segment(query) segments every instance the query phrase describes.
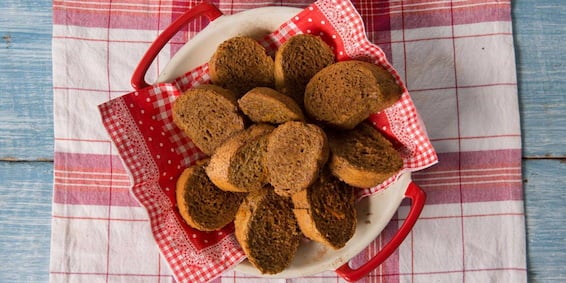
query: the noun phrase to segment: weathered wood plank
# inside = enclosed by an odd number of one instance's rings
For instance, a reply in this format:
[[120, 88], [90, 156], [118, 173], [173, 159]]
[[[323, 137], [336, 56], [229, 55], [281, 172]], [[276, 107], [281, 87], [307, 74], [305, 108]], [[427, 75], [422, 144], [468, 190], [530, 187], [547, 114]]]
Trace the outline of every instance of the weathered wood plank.
[[566, 282], [566, 236], [566, 163], [555, 160], [526, 160], [524, 164], [525, 198], [528, 251], [528, 273], [530, 282]]
[[[0, 255], [10, 255], [10, 260], [5, 261], [0, 266], [0, 282], [45, 282], [48, 276], [52, 178], [52, 164], [40, 162], [0, 162], [0, 179], [3, 180], [0, 190]], [[566, 184], [566, 164], [555, 160], [525, 160], [524, 165], [525, 190], [527, 222], [529, 282], [562, 282], [566, 280], [566, 242], [566, 191], [562, 189]]]
[[[49, 158], [52, 154], [52, 127], [51, 52], [51, 1], [34, 0], [9, 0], [0, 2], [0, 8], [3, 14], [0, 18], [0, 33], [3, 38], [0, 44], [0, 68], [3, 72], [0, 82], [0, 114], [3, 118], [0, 124], [0, 158], [19, 158], [24, 159]], [[561, 44], [566, 38], [566, 9], [559, 0], [544, 1], [522, 0], [513, 2], [513, 14], [521, 109], [524, 139], [524, 151], [526, 156], [566, 156], [566, 150], [562, 143], [566, 138], [566, 116], [563, 111], [566, 107], [566, 96], [560, 92], [566, 88], [566, 82], [562, 79], [566, 74], [566, 55], [561, 50]]]
[[0, 254], [2, 258], [0, 266], [0, 282], [48, 282], [51, 222], [52, 183], [53, 166], [51, 162], [0, 162]]
[[0, 88], [0, 159], [51, 159], [53, 154], [53, 125], [52, 110], [53, 104], [51, 54], [52, 15], [51, 8], [52, 2], [41, 0], [2, 0], [0, 4], [0, 34], [1, 38], [0, 45]]
[[524, 147], [524, 156], [551, 157], [566, 157], [566, 96], [564, 92], [566, 88], [566, 54], [563, 49], [563, 44], [566, 40], [566, 7], [563, 0], [538, 1], [534, 0], [519, 0], [513, 2], [513, 17], [517, 66]]

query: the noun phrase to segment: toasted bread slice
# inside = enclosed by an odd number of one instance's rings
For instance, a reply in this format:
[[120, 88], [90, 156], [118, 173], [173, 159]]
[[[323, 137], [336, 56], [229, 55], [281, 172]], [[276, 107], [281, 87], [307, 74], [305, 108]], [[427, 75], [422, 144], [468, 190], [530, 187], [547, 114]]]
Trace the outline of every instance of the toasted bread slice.
[[243, 249], [248, 259], [261, 273], [268, 274], [275, 274], [284, 270], [292, 261], [298, 248], [301, 238], [301, 234], [296, 220], [292, 210], [292, 204], [289, 198], [282, 197], [274, 193], [272, 187], [267, 188], [249, 193], [237, 212], [235, 219], [235, 235], [237, 240]]
[[355, 199], [354, 188], [341, 181], [331, 174], [327, 169], [322, 172], [316, 182], [304, 190], [293, 195], [292, 199], [294, 206], [294, 212], [300, 228], [304, 235], [312, 240], [336, 249], [344, 247], [346, 243], [354, 234], [357, 222], [357, 213], [355, 207]]
[[330, 148], [332, 153], [329, 163], [329, 167], [334, 175], [348, 184], [355, 187], [364, 188], [368, 188], [376, 186], [395, 174], [403, 167], [403, 160], [399, 152], [395, 150], [390, 141], [380, 134], [378, 130], [368, 123], [362, 123], [354, 129], [350, 131], [334, 132], [328, 136]]
[[225, 191], [242, 192], [247, 192], [261, 189], [268, 181], [267, 172], [263, 163], [263, 158], [266, 151], [267, 141], [267, 135], [275, 128], [268, 124], [254, 124], [245, 130], [238, 133], [230, 138], [217, 149], [211, 157], [210, 162], [206, 169], [207, 174], [213, 183]]
[[270, 183], [275, 189], [276, 193], [283, 196], [290, 196], [295, 193], [305, 189], [315, 181], [318, 176], [319, 171], [328, 159], [329, 151], [326, 134], [321, 128], [313, 124], [295, 121], [290, 121], [278, 126], [268, 137], [267, 150], [265, 157], [265, 163], [268, 171]]
[[242, 112], [252, 121], [258, 123], [263, 123], [280, 124], [289, 121], [297, 120], [298, 121], [304, 121], [305, 119], [304, 115], [299, 105], [290, 97], [280, 93], [274, 89], [263, 87], [258, 87], [251, 90], [238, 100], [238, 104]]
[[220, 229], [234, 220], [236, 213], [246, 194], [242, 193], [227, 192], [219, 189], [210, 181], [205, 172], [204, 168], [209, 160], [203, 160], [183, 171], [176, 184], [176, 198], [179, 211], [182, 217], [188, 225], [198, 230], [205, 231], [211, 231]]
[[304, 101], [307, 114], [316, 120], [334, 127], [342, 129], [352, 129], [361, 122], [366, 119], [373, 113], [379, 112], [389, 106], [401, 96], [401, 90], [389, 73], [384, 73], [382, 68], [367, 62], [353, 60], [339, 62], [329, 66], [317, 73], [306, 86]]
[[275, 55], [275, 83], [276, 89], [285, 94], [292, 97], [299, 105], [303, 105], [303, 100], [305, 88], [310, 79], [318, 72], [327, 66], [335, 62], [334, 52], [320, 37], [308, 34], [300, 34], [292, 37], [280, 46]]
[[380, 88], [381, 92], [383, 96], [383, 101], [379, 108], [374, 109], [374, 112], [378, 112], [393, 105], [393, 104], [399, 100], [402, 94], [402, 89], [395, 79], [391, 73], [381, 66], [362, 61], [355, 61], [362, 66], [368, 68], [373, 74]]
[[240, 97], [252, 88], [261, 86], [270, 87], [274, 87], [274, 67], [273, 59], [267, 55], [265, 48], [252, 38], [248, 37], [233, 37], [221, 43], [209, 61], [209, 69], [212, 82], [217, 85], [227, 88], [233, 91]]
[[243, 115], [239, 112], [235, 95], [233, 92], [215, 85], [202, 85], [190, 89], [181, 95], [174, 103], [172, 111], [174, 123], [186, 133], [197, 147], [204, 153], [210, 156], [220, 144], [233, 134], [244, 129], [245, 125]]

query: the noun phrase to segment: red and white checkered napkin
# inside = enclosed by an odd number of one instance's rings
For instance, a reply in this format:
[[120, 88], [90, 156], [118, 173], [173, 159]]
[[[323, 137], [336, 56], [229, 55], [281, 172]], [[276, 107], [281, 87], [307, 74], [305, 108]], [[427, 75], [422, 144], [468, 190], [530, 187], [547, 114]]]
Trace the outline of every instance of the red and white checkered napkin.
[[[197, 282], [211, 280], [243, 260], [245, 256], [233, 235], [233, 225], [229, 225], [221, 230], [213, 232], [201, 232], [187, 226], [177, 212], [175, 196], [175, 183], [182, 170], [205, 156], [193, 145], [191, 141], [172, 121], [171, 107], [176, 98], [191, 87], [209, 82], [208, 68], [206, 64], [178, 78], [174, 83], [162, 83], [119, 97], [99, 106], [104, 125], [117, 148], [124, 164], [133, 178], [133, 194], [148, 211], [152, 230], [156, 241], [177, 280], [181, 282]], [[338, 60], [361, 59], [385, 66], [396, 77], [404, 92], [399, 102], [385, 110], [371, 116], [370, 121], [386, 135], [397, 141], [404, 159], [403, 172], [419, 170], [437, 163], [436, 154], [419, 119], [412, 101], [398, 74], [387, 61], [382, 50], [367, 40], [361, 18], [350, 2], [322, 0], [313, 4], [282, 25], [279, 29], [266, 37], [261, 43], [272, 52], [290, 37], [301, 32], [319, 35], [334, 48]], [[382, 189], [395, 180], [396, 175], [379, 186], [362, 191], [360, 197], [369, 195]]]

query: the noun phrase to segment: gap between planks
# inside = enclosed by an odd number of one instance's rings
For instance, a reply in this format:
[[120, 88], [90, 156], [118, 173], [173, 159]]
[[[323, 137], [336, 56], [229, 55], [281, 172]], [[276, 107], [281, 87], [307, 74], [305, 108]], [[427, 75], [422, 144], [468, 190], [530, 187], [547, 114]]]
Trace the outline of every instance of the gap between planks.
[[1, 157], [0, 160], [0, 162], [12, 162], [17, 163], [22, 162], [20, 163], [29, 162], [39, 162], [52, 163], [54, 159], [50, 158], [46, 158], [28, 159], [22, 159], [11, 157]]

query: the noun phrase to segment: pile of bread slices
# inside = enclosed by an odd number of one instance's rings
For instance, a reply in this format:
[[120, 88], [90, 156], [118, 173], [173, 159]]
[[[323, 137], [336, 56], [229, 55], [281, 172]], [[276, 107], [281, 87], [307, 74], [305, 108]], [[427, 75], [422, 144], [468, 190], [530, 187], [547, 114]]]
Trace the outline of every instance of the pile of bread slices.
[[353, 235], [356, 227], [355, 189], [376, 186], [400, 170], [404, 161], [391, 143], [372, 126], [364, 121], [372, 114], [390, 106], [400, 98], [402, 91], [391, 74], [379, 66], [361, 61], [348, 61], [336, 62], [333, 50], [319, 37], [310, 35], [296, 35], [284, 43], [277, 51], [274, 60], [256, 40], [246, 37], [234, 37], [220, 44], [209, 62], [211, 84], [194, 87], [178, 97], [173, 106], [173, 120], [208, 157], [185, 170], [177, 181], [176, 196], [180, 214], [191, 227], [204, 231], [218, 230], [234, 220], [236, 237], [251, 263], [262, 273], [275, 274], [285, 269], [293, 259], [303, 236], [336, 249], [342, 248]]

